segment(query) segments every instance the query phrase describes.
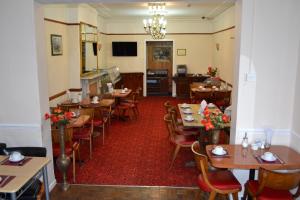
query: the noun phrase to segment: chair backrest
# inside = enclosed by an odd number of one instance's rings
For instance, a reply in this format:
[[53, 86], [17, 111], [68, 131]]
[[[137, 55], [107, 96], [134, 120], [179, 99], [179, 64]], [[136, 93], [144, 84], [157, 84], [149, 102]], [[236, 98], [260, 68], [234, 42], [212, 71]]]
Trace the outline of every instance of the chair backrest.
[[175, 138], [175, 133], [172, 123], [172, 119], [170, 114], [165, 114], [164, 116], [164, 120], [169, 133], [170, 139], [170, 140], [174, 140]]
[[223, 100], [224, 100], [225, 103], [229, 105], [230, 104], [231, 94], [231, 90], [227, 91], [214, 91], [213, 93], [213, 97], [214, 101]]
[[195, 159], [197, 167], [201, 172], [202, 174], [206, 176], [206, 174], [208, 171], [208, 160], [206, 156], [200, 153], [200, 146], [198, 141], [196, 141], [192, 144], [191, 149], [194, 155], [194, 159]]
[[171, 116], [172, 124], [174, 129], [178, 128], [178, 123], [177, 119], [178, 117], [178, 113], [176, 107], [172, 106], [168, 109], [168, 112]]
[[283, 172], [272, 171], [262, 168], [260, 168], [259, 171], [259, 183], [261, 187], [265, 186], [266, 187], [279, 190], [290, 190], [300, 186], [300, 170], [295, 171], [291, 171]]
[[0, 155], [5, 155], [5, 154], [3, 150], [4, 148], [7, 152], [11, 153], [9, 152], [17, 151], [21, 153], [22, 155], [27, 156], [42, 157], [46, 157], [46, 155], [47, 151], [45, 147], [9, 147], [7, 148], [5, 143], [0, 143]]
[[[66, 143], [72, 144], [73, 142], [73, 128], [69, 127], [65, 127], [64, 132], [64, 139]], [[52, 127], [51, 130], [52, 136], [51, 134], [52, 138], [52, 142], [55, 144], [59, 144], [60, 138], [59, 140], [60, 134], [60, 130], [56, 127]]]
[[58, 104], [57, 107], [66, 112], [69, 112], [71, 108], [72, 109], [79, 109], [80, 106], [79, 103], [74, 103], [70, 104]]
[[80, 115], [86, 115], [90, 116], [90, 120], [93, 120], [94, 118], [94, 108], [81, 108], [80, 111]]
[[203, 100], [208, 101], [206, 102], [211, 102], [212, 96], [212, 92], [210, 91], [204, 91], [198, 92], [200, 91], [194, 91], [193, 94], [194, 101], [201, 102]]
[[171, 101], [166, 101], [164, 104], [164, 106], [167, 114], [169, 112], [169, 108], [172, 106], [170, 102]]

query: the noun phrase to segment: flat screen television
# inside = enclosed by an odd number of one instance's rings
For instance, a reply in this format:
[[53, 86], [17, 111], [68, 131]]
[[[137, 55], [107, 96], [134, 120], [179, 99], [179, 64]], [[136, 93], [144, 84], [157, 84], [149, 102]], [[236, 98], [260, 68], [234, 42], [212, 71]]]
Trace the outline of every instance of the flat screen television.
[[137, 56], [137, 42], [112, 42], [112, 55], [115, 56]]

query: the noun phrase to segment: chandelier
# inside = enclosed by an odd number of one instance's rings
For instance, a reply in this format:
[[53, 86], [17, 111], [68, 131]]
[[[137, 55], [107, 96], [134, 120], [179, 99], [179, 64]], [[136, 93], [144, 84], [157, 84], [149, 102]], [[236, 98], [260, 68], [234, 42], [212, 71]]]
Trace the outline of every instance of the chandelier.
[[165, 38], [166, 32], [166, 26], [167, 22], [164, 17], [164, 16], [166, 13], [165, 7], [165, 3], [149, 3], [148, 5], [149, 9], [149, 13], [153, 16], [151, 18], [143, 20], [144, 26], [145, 31], [152, 36], [153, 39], [161, 39]]

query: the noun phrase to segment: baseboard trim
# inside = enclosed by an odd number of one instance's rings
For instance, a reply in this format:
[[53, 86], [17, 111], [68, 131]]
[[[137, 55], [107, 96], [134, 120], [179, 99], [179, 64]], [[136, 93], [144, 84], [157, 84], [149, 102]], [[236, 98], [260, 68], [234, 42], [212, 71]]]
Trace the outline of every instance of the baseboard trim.
[[56, 179], [54, 179], [49, 185], [49, 191], [52, 191], [56, 185], [57, 183]]
[[0, 124], [0, 129], [3, 128], [41, 128], [41, 125], [39, 124]]

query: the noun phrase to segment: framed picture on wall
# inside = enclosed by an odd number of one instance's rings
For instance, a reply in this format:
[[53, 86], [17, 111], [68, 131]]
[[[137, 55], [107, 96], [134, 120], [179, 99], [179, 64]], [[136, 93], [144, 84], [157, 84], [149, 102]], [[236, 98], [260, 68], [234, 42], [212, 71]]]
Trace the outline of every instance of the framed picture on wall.
[[51, 34], [51, 48], [52, 56], [62, 55], [63, 53], [62, 40], [62, 36], [60, 35]]
[[186, 56], [186, 49], [177, 49], [177, 56]]
[[162, 62], [166, 61], [170, 61], [171, 59], [171, 48], [169, 47], [154, 47], [153, 50], [152, 56], [153, 54], [153, 60], [156, 61]]

